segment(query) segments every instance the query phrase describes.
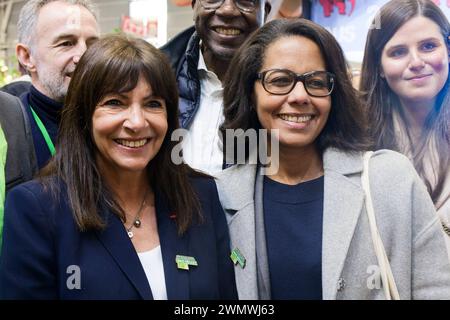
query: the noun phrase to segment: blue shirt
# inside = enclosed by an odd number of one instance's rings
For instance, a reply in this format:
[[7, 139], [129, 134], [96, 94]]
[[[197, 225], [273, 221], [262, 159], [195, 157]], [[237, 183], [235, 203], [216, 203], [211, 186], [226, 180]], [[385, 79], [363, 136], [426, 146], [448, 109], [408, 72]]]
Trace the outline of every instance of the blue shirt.
[[287, 185], [277, 182], [265, 177], [264, 181], [263, 192], [264, 220], [272, 299], [312, 299], [317, 300], [322, 299], [322, 279], [321, 275], [322, 253], [323, 202], [324, 196], [324, 177], [294, 185]]

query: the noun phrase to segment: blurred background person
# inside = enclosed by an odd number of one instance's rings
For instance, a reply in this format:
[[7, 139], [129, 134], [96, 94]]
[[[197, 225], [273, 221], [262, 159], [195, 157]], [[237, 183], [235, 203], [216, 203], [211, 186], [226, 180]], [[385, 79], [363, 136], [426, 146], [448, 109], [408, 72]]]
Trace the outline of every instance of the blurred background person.
[[176, 72], [180, 98], [180, 125], [189, 131], [183, 139], [183, 159], [192, 167], [210, 174], [214, 174], [221, 171], [224, 164], [219, 136], [219, 127], [223, 121], [223, 91], [222, 82], [232, 57], [236, 51], [248, 37], [254, 31], [262, 25], [270, 10], [270, 4], [268, 0], [192, 0], [194, 26], [180, 33], [161, 49], [169, 56], [173, 68]]
[[377, 149], [390, 149], [398, 151], [408, 156], [414, 164], [415, 168], [424, 182], [432, 198], [447, 235], [447, 242], [450, 256], [450, 138], [449, 44], [450, 25], [444, 14], [431, 0], [393, 0], [382, 6], [379, 16], [380, 29], [371, 29], [368, 34], [361, 77], [361, 90], [369, 112], [370, 131]]
[[29, 0], [21, 9], [17, 26], [19, 42], [16, 47], [16, 54], [20, 64], [26, 69], [31, 78], [31, 85], [30, 90], [21, 95], [21, 101], [25, 107], [31, 128], [37, 161], [39, 169], [45, 166], [50, 158], [54, 153], [63, 102], [66, 95], [72, 74], [81, 56], [85, 51], [99, 36], [99, 27], [94, 9], [90, 0]]

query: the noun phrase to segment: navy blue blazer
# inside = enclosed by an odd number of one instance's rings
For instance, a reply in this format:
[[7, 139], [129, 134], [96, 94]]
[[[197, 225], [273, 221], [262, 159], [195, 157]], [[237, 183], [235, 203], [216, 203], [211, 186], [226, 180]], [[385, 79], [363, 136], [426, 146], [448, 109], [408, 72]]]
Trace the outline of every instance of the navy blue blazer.
[[[149, 284], [137, 254], [120, 219], [107, 209], [102, 210], [108, 226], [102, 231], [92, 231], [80, 232], [77, 228], [67, 201], [67, 192], [61, 191], [58, 202], [45, 190], [40, 182], [33, 180], [11, 190], [6, 201], [2, 252], [0, 259], [0, 298], [7, 299], [153, 299]], [[236, 299], [237, 295], [235, 286], [233, 265], [230, 257], [229, 238], [226, 220], [218, 198], [217, 190], [214, 181], [208, 178], [195, 178], [190, 180], [198, 194], [205, 219], [204, 224], [194, 224], [182, 237], [178, 236], [175, 221], [164, 197], [157, 192], [155, 196], [158, 229], [163, 260], [168, 299]], [[190, 266], [188, 271], [178, 269], [175, 260], [176, 255], [192, 256], [196, 259], [198, 266]], [[61, 190], [66, 189], [61, 182]]]

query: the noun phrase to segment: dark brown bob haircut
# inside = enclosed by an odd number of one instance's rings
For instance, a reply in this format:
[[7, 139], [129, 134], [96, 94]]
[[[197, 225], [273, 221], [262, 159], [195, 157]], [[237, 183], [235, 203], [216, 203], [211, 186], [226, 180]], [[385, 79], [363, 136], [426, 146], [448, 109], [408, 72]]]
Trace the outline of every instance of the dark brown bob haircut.
[[324, 28], [306, 19], [291, 20], [280, 19], [269, 22], [255, 32], [239, 49], [232, 60], [224, 82], [224, 112], [225, 120], [221, 128], [222, 138], [226, 138], [225, 129], [261, 129], [254, 104], [254, 85], [257, 78], [257, 73], [261, 72], [266, 50], [273, 43], [279, 39], [286, 37], [299, 36], [307, 38], [316, 43], [322, 54], [327, 71], [335, 74], [335, 86], [331, 95], [332, 105], [328, 120], [324, 128], [316, 140], [316, 144], [319, 152], [323, 152], [326, 148], [331, 147], [346, 151], [359, 151], [366, 150], [369, 146], [366, 133], [366, 118], [356, 91], [353, 87], [350, 79], [346, 61], [341, 48], [331, 33]]
[[[63, 109], [56, 154], [41, 176], [55, 176], [63, 181], [67, 187], [68, 198], [76, 222], [81, 231], [92, 229], [102, 229], [105, 225], [104, 217], [99, 214], [101, 207], [105, 205], [125, 222], [125, 215], [115, 196], [104, 181], [95, 160], [98, 151], [92, 136], [92, 117], [98, 103], [108, 94], [128, 92], [136, 88], [140, 75], [149, 83], [155, 95], [165, 100], [167, 112], [168, 130], [159, 152], [148, 164], [149, 184], [156, 190], [164, 195], [170, 205], [170, 209], [175, 211], [178, 230], [180, 234], [185, 232], [196, 216], [201, 219], [198, 198], [190, 184], [188, 176], [197, 174], [186, 164], [176, 165], [171, 161], [171, 150], [177, 143], [171, 140], [172, 132], [179, 127], [178, 120], [178, 94], [176, 80], [166, 56], [160, 51], [144, 40], [122, 35], [109, 35], [102, 38], [89, 47], [80, 60], [73, 75]], [[56, 187], [57, 183], [51, 183], [49, 187]], [[43, 179], [51, 182], [56, 179]]]

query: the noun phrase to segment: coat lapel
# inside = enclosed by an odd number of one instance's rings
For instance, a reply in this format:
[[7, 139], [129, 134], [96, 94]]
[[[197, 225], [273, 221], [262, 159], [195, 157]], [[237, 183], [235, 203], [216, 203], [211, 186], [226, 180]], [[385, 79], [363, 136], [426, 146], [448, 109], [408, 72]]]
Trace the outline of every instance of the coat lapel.
[[356, 175], [351, 179], [348, 175], [356, 173], [360, 173], [362, 169], [362, 161], [360, 156], [340, 158], [344, 154], [340, 153], [329, 152], [324, 155], [324, 165], [325, 169], [323, 233], [322, 254], [322, 268], [323, 300], [336, 299], [338, 285], [353, 235], [360, 215], [363, 210], [364, 204], [364, 195], [363, 191], [359, 185], [360, 174]]
[[271, 294], [270, 277], [267, 253], [267, 249], [264, 223], [263, 192], [264, 178], [262, 169], [260, 168], [256, 177], [255, 190], [255, 228], [256, 252], [258, 279], [258, 285], [259, 299], [266, 300], [271, 300]]
[[176, 218], [176, 213], [171, 211], [164, 197], [157, 191], [155, 195], [158, 229], [164, 267], [167, 296], [169, 300], [187, 300], [190, 298], [189, 293], [189, 270], [178, 270], [176, 262], [176, 255], [182, 255], [189, 256], [188, 243], [189, 232], [182, 236], [183, 237], [178, 236], [175, 216]]
[[254, 190], [255, 186], [256, 165], [246, 165], [242, 166], [238, 165], [230, 168], [218, 174], [217, 185], [222, 206], [226, 214], [228, 222], [231, 241], [231, 250], [238, 248], [246, 260], [246, 264], [243, 269], [238, 263], [235, 267], [235, 276], [239, 299], [253, 300], [258, 299], [258, 291], [255, 238]]
[[103, 209], [104, 215], [107, 219], [107, 227], [102, 231], [97, 231], [96, 234], [100, 241], [113, 258], [143, 299], [153, 299], [150, 287], [148, 281], [137, 254], [132, 244], [120, 219], [106, 209]]

